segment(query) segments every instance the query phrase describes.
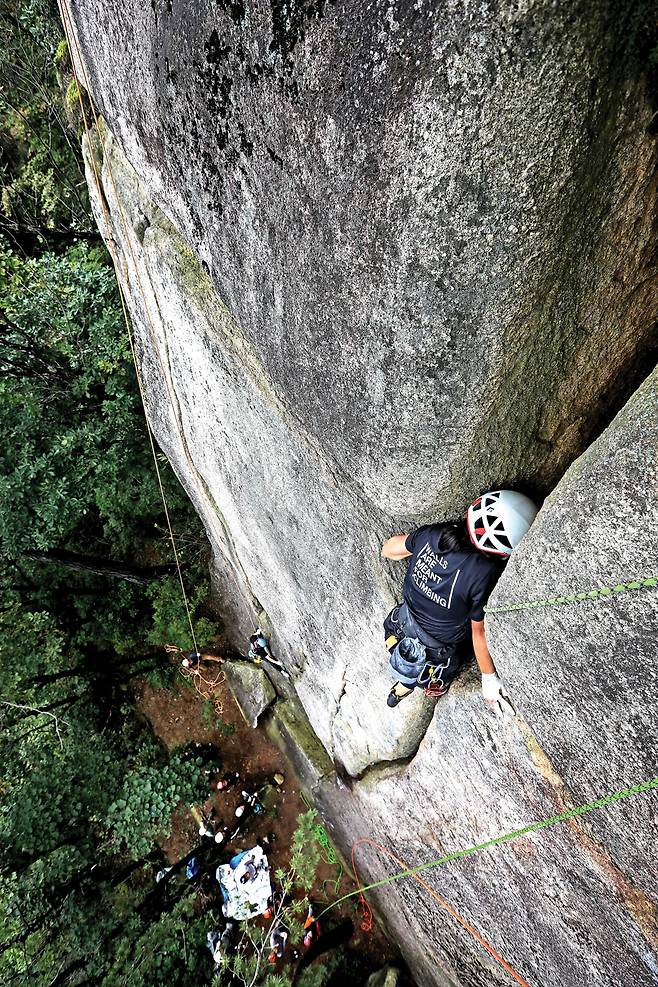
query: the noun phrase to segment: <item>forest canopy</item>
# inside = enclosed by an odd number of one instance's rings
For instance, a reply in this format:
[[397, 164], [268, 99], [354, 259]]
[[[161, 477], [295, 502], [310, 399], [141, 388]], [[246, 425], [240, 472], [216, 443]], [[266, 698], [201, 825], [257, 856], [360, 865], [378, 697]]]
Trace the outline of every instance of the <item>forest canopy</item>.
[[[3, 762], [0, 811], [0, 980], [6, 984], [118, 983], [118, 971], [130, 970], [130, 985], [198, 982], [198, 970], [212, 971], [203, 923], [194, 917], [189, 894], [154, 895], [152, 874], [165, 862], [159, 845], [176, 806], [197, 803], [203, 796], [198, 765], [180, 752], [168, 753], [136, 718], [131, 684], [138, 675], [165, 684], [173, 672], [162, 645], [172, 642], [186, 649], [192, 645], [175, 569], [113, 269], [91, 215], [81, 159], [75, 86], [54, 3], [33, 0], [0, 4], [0, 612], [0, 751]], [[213, 626], [203, 614], [208, 591], [202, 576], [207, 545], [197, 518], [163, 454], [157, 454], [200, 644], [209, 637]], [[186, 942], [177, 934], [184, 919]]]

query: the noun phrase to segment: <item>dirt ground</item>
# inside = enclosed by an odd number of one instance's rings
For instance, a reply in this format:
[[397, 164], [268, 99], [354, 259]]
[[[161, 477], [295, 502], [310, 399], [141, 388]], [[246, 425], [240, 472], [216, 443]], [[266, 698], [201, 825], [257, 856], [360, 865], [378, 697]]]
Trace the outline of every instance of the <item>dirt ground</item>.
[[[214, 793], [203, 807], [207, 812], [214, 803], [220, 820], [229, 824], [234, 818], [235, 808], [242, 802], [241, 788], [251, 792], [265, 784], [272, 783], [275, 772], [282, 774], [285, 780], [277, 789], [274, 807], [262, 816], [252, 816], [244, 834], [233, 845], [238, 851], [254, 844], [256, 838], [273, 832], [276, 840], [267, 852], [272, 872], [288, 866], [290, 840], [297, 826], [298, 816], [308, 810], [300, 794], [299, 783], [289, 763], [261, 729], [252, 729], [245, 722], [226, 683], [221, 684], [216, 691], [222, 708], [218, 722], [209, 705], [181, 678], [174, 690], [155, 688], [145, 681], [138, 682], [135, 692], [138, 711], [146, 718], [157, 737], [170, 749], [192, 742], [211, 743], [220, 751], [221, 771], [240, 772], [240, 782], [226, 793]], [[361, 931], [355, 897], [332, 912], [332, 920], [348, 917], [354, 921], [355, 933], [347, 946], [349, 977], [343, 964], [340, 979], [341, 987], [363, 985], [369, 973], [390, 961], [402, 967], [398, 954], [374, 922], [371, 932]], [[171, 864], [180, 859], [199, 843], [198, 826], [190, 812], [184, 811], [173, 816], [171, 837], [162, 844]], [[312, 897], [321, 910], [332, 900], [355, 889], [354, 881], [337, 866], [322, 862], [318, 871], [317, 887]]]

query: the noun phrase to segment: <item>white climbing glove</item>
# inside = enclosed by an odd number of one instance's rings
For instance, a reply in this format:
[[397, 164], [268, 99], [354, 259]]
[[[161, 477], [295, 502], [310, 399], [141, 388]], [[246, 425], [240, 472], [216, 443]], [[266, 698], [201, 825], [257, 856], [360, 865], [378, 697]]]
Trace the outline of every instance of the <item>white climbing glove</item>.
[[496, 712], [505, 717], [512, 718], [516, 715], [515, 710], [496, 672], [488, 674], [482, 674], [482, 690], [484, 699], [489, 705], [493, 706]]

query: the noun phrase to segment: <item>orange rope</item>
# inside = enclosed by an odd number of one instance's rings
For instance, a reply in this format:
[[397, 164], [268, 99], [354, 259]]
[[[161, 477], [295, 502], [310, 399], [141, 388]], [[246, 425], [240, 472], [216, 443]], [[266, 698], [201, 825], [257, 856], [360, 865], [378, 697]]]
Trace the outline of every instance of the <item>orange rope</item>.
[[[456, 912], [454, 908], [417, 874], [410, 874], [414, 879], [467, 931], [475, 938], [478, 942], [515, 980], [522, 987], [530, 987], [527, 981], [507, 963], [499, 953], [463, 918]], [[363, 915], [361, 927], [364, 931], [369, 931], [372, 927], [372, 911], [361, 889], [361, 884], [356, 865], [355, 854], [358, 847], [363, 844], [368, 844], [385, 854], [406, 870], [410, 869], [408, 864], [385, 847], [368, 838], [361, 838], [352, 845], [351, 857], [355, 880], [360, 893], [359, 902]]]
[[212, 701], [216, 712], [219, 716], [223, 713], [224, 709], [223, 703], [220, 697], [215, 696], [214, 692], [217, 687], [225, 681], [225, 675], [223, 671], [218, 671], [217, 676], [212, 680], [205, 678], [199, 669], [188, 669], [179, 665], [179, 672], [186, 679], [191, 680], [194, 687], [199, 696], [205, 700]]

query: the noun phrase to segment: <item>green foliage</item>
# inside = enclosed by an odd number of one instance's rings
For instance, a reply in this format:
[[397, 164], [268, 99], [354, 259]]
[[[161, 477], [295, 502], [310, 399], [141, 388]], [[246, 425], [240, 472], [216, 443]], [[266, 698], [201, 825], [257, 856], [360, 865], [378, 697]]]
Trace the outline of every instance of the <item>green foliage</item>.
[[[16, 865], [24, 859], [46, 855], [80, 832], [88, 834], [91, 826], [103, 826], [108, 807], [121, 775], [121, 768], [116, 759], [114, 745], [98, 734], [84, 734], [66, 729], [64, 720], [61, 728], [66, 739], [61, 750], [42, 751], [32, 770], [21, 779], [17, 779], [11, 790], [11, 800], [3, 801], [0, 819], [1, 839], [14, 848]], [[75, 839], [78, 848], [89, 841]]]
[[195, 915], [191, 901], [185, 900], [175, 904], [168, 913], [131, 938], [124, 937], [111, 964], [106, 970], [101, 983], [104, 987], [114, 987], [118, 982], [130, 987], [152, 987], [156, 984], [202, 984], [208, 981], [211, 964], [206, 942], [208, 919]]
[[297, 982], [298, 987], [324, 987], [328, 982], [334, 969], [340, 961], [338, 956], [334, 955], [328, 964], [317, 963], [303, 971]]
[[73, 111], [78, 104], [80, 93], [77, 82], [72, 78], [67, 87], [65, 95], [65, 102], [69, 111]]
[[169, 836], [171, 816], [180, 803], [191, 805], [205, 798], [207, 792], [202, 783], [198, 766], [175, 755], [166, 764], [151, 766], [141, 765], [134, 768], [125, 775], [118, 797], [110, 806], [107, 813], [107, 825], [114, 840], [126, 847], [134, 860], [147, 853], [155, 839]]
[[79, 147], [66, 129], [66, 113], [59, 89], [58, 72], [67, 67], [66, 49], [62, 40], [62, 31], [52, 5], [48, 0], [6, 0], [0, 11], [0, 129], [2, 133], [3, 156], [0, 216], [2, 223], [15, 241], [30, 252], [39, 244], [60, 242], [61, 237], [71, 238], [77, 234], [88, 235], [94, 231], [83, 174]]
[[290, 877], [294, 884], [308, 892], [312, 889], [321, 857], [316, 840], [315, 831], [317, 812], [313, 809], [309, 809], [309, 811], [299, 816], [297, 828], [294, 833], [291, 844]]
[[59, 66], [69, 60], [69, 56], [68, 45], [66, 39], [62, 38], [57, 46], [53, 59], [55, 65]]
[[127, 496], [135, 500], [143, 515], [152, 516], [157, 503], [154, 495], [143, 501], [143, 475], [132, 480], [125, 470], [143, 458], [134, 425], [138, 407], [113, 276], [100, 251], [78, 245], [61, 256], [46, 254], [23, 262], [0, 238], [0, 271], [4, 275], [0, 292], [0, 320], [6, 341], [0, 361], [0, 395], [2, 451], [0, 462], [0, 539], [6, 554], [18, 555], [25, 548], [48, 549], [72, 537], [91, 513], [111, 535], [119, 528], [117, 515], [125, 512]]
[[[174, 642], [185, 650], [193, 648], [188, 620], [178, 575], [172, 575], [152, 584], [146, 592], [151, 602], [153, 617], [153, 623], [149, 638], [150, 643]], [[201, 617], [193, 622], [198, 649], [204, 647], [213, 635], [215, 629], [213, 623]], [[192, 614], [201, 606], [208, 595], [209, 588], [206, 582], [200, 582], [187, 600]]]
[[[62, 548], [142, 564], [145, 557], [153, 565], [169, 561], [170, 545], [164, 533], [165, 522], [112, 270], [100, 250], [79, 244], [59, 255], [49, 253], [23, 261], [0, 239], [0, 332], [4, 327], [5, 345], [0, 361], [0, 542], [4, 555], [17, 560], [23, 551]], [[99, 581], [77, 575], [82, 594], [72, 603], [79, 619], [78, 645], [107, 647], [122, 655], [173, 640], [192, 646], [180, 586], [176, 577], [146, 588], [130, 583], [114, 584], [108, 591], [101, 611], [90, 591]], [[171, 470], [163, 469], [163, 480], [172, 518], [177, 528], [182, 561], [197, 557], [201, 536], [200, 525]], [[206, 595], [206, 584], [201, 582], [190, 593], [193, 611]], [[198, 625], [199, 644], [207, 642], [213, 626], [204, 619]], [[48, 577], [71, 584], [70, 572]]]

